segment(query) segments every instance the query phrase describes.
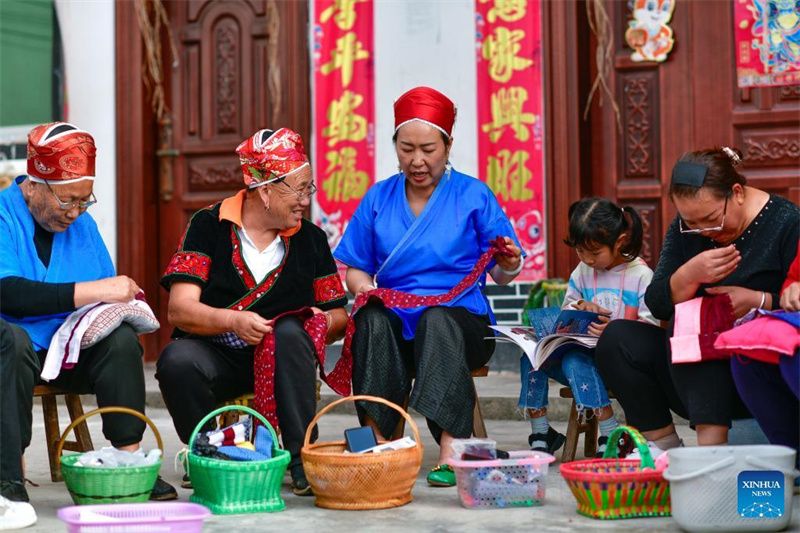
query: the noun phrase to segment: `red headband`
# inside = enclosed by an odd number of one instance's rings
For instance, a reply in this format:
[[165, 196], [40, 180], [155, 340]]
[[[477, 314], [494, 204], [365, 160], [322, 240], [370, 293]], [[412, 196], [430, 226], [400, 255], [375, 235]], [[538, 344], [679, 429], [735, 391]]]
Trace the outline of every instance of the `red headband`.
[[245, 184], [251, 188], [268, 183], [286, 175], [308, 164], [308, 159], [306, 155], [301, 137], [296, 133], [286, 128], [282, 128], [274, 132], [270, 130], [261, 130], [241, 143], [236, 150], [239, 155]]
[[435, 127], [447, 135], [451, 137], [456, 115], [456, 110], [452, 101], [440, 92], [428, 87], [415, 87], [404, 94], [394, 103], [395, 119], [395, 132], [403, 125], [414, 120], [422, 121]]
[[60, 122], [38, 125], [28, 133], [27, 158], [27, 174], [33, 178], [52, 182], [67, 182], [94, 178], [96, 149], [93, 137], [89, 134], [70, 124]]

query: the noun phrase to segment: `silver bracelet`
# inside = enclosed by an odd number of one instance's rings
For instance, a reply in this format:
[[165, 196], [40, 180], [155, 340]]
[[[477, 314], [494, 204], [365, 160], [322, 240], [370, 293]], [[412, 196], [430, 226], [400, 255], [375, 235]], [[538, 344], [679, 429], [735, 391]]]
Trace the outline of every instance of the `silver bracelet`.
[[520, 261], [518, 267], [512, 271], [509, 271], [504, 269], [498, 265], [500, 269], [500, 271], [507, 275], [511, 276], [515, 276], [520, 273], [523, 267], [524, 263], [524, 257], [520, 256]]
[[762, 296], [761, 301], [758, 307], [759, 310], [763, 309], [766, 299], [766, 292], [764, 291], [760, 291], [762, 292]]

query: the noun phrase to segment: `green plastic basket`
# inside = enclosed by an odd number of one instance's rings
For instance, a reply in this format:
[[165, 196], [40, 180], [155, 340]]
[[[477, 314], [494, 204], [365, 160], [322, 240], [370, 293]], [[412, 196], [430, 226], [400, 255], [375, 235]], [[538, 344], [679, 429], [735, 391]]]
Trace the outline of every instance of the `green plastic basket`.
[[[189, 443], [188, 462], [188, 472], [194, 491], [189, 501], [207, 506], [214, 514], [231, 514], [282, 511], [285, 507], [285, 503], [280, 494], [283, 478], [291, 458], [289, 452], [278, 448], [276, 432], [266, 419], [254, 410], [244, 406], [231, 405], [219, 408], [213, 411], [200, 421], [193, 432]], [[230, 410], [238, 410], [257, 418], [269, 430], [273, 440], [273, 457], [267, 460], [246, 462], [222, 460], [199, 456], [191, 452], [197, 435], [208, 421], [222, 413]]]
[[60, 457], [60, 461], [63, 478], [74, 503], [78, 505], [117, 503], [134, 503], [147, 502], [155, 484], [162, 463], [160, 458], [155, 464], [142, 467], [99, 468], [75, 465], [82, 454], [73, 454], [66, 456], [61, 456], [68, 435], [78, 425], [91, 416], [106, 413], [123, 413], [138, 417], [147, 423], [155, 435], [158, 448], [163, 451], [163, 446], [160, 435], [152, 421], [140, 412], [124, 407], [105, 407], [88, 412], [75, 420], [67, 427], [59, 442], [56, 453]]

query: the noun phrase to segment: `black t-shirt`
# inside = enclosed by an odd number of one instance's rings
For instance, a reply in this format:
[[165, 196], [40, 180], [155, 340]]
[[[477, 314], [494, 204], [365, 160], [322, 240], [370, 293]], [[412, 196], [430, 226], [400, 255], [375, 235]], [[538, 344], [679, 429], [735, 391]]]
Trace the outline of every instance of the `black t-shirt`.
[[[247, 267], [241, 252], [240, 228], [229, 220], [220, 218], [220, 202], [194, 214], [160, 283], [168, 290], [173, 282], [190, 282], [202, 287], [200, 301], [212, 307], [254, 311], [268, 320], [284, 312], [314, 306], [326, 311], [347, 305], [347, 298], [324, 232], [308, 220], [302, 220], [300, 230], [290, 235], [281, 235], [285, 250], [281, 263], [260, 282], [256, 281]], [[185, 333], [176, 328], [174, 336], [184, 336]]]
[[[736, 286], [758, 291], [764, 291], [772, 294], [772, 307], [777, 308], [779, 304], [778, 295], [785, 280], [790, 266], [796, 255], [800, 236], [800, 208], [786, 199], [771, 195], [767, 203], [734, 243], [741, 256], [740, 264], [728, 277], [714, 284], [718, 286]], [[675, 311], [671, 296], [670, 279], [676, 270], [694, 256], [719, 246], [711, 239], [702, 235], [680, 233], [677, 216], [667, 231], [655, 273], [645, 295], [645, 302], [655, 317], [661, 320], [670, 320]], [[702, 285], [695, 296], [702, 296], [709, 285]]]

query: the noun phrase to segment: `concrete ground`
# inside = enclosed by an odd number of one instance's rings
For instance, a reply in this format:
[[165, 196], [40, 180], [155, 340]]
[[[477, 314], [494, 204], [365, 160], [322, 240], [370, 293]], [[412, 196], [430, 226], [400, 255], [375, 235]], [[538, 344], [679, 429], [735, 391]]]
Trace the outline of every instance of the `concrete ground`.
[[[425, 448], [424, 460], [413, 493], [414, 501], [401, 508], [376, 511], [334, 511], [315, 507], [313, 497], [297, 497], [291, 493], [287, 475], [282, 493], [287, 505], [283, 513], [213, 516], [205, 522], [205, 531], [222, 533], [256, 531], [378, 531], [382, 533], [398, 531], [477, 532], [521, 529], [554, 532], [582, 530], [651, 531], [680, 531], [672, 518], [656, 518], [603, 521], [582, 517], [575, 512], [576, 503], [558, 470], [559, 462], [553, 463], [549, 470], [545, 503], [539, 507], [479, 511], [464, 509], [459, 505], [456, 488], [430, 488], [425, 480], [428, 469], [435, 464], [439, 452], [422, 419], [415, 416]], [[73, 504], [64, 484], [50, 482], [41, 408], [37, 403], [34, 414], [34, 441], [26, 455], [27, 477], [40, 486], [28, 486], [28, 491], [39, 518], [38, 524], [23, 531], [53, 533], [67, 529], [56, 516], [57, 509]], [[498, 447], [508, 450], [526, 449], [530, 425], [514, 413], [515, 395], [518, 390], [518, 377], [500, 374], [478, 380], [479, 393], [483, 403], [494, 403], [508, 415], [485, 420], [489, 436], [498, 441]], [[183, 471], [175, 472], [172, 459], [183, 446], [174, 430], [168, 411], [157, 405], [152, 372], [148, 370], [148, 415], [158, 427], [164, 442], [164, 460], [160, 475], [178, 488], [179, 501], [188, 501], [191, 491], [178, 487]], [[320, 441], [341, 440], [343, 429], [357, 425], [355, 417], [345, 410], [327, 414], [320, 420]], [[88, 420], [93, 440], [97, 447], [104, 445], [99, 415]], [[800, 496], [795, 496], [790, 530], [800, 531]], [[688, 446], [696, 445], [695, 433], [686, 425], [678, 425], [678, 432]], [[566, 432], [566, 419], [554, 405], [552, 425], [561, 432]], [[148, 429], [144, 443], [146, 448], [154, 447], [155, 441]], [[68, 418], [65, 410], [60, 416], [63, 429]], [[85, 397], [85, 408], [90, 409], [90, 397]], [[331, 399], [323, 393], [323, 403]], [[576, 458], [581, 459], [582, 444]]]

